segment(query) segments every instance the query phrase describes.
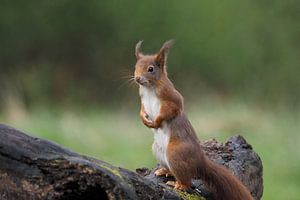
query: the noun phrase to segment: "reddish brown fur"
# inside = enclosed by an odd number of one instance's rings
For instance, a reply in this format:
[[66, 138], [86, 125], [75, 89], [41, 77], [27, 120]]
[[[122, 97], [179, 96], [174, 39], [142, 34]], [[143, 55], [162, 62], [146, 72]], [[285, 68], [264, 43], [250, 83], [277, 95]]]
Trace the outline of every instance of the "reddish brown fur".
[[[142, 55], [139, 50], [141, 44], [137, 45], [136, 53], [137, 61], [135, 73], [135, 77], [145, 75], [149, 83], [149, 87], [155, 88], [156, 94], [160, 100], [161, 105], [159, 114], [154, 121], [149, 120], [144, 110], [143, 105], [141, 107], [140, 115], [145, 125], [151, 128], [159, 128], [161, 124], [164, 120], [169, 124], [170, 132], [170, 139], [167, 148], [167, 156], [171, 173], [175, 176], [176, 180], [175, 188], [184, 190], [190, 187], [192, 178], [198, 177], [205, 181], [215, 192], [215, 199], [222, 200], [253, 200], [252, 196], [245, 186], [227, 169], [224, 167], [214, 163], [208, 159], [202, 150], [195, 132], [192, 126], [183, 111], [183, 99], [180, 93], [175, 88], [172, 83], [168, 78], [165, 63], [166, 65], [166, 55], [171, 43], [166, 42], [158, 54], [147, 56]], [[153, 65], [157, 64], [158, 75], [153, 76], [147, 75], [147, 69], [149, 65]]]

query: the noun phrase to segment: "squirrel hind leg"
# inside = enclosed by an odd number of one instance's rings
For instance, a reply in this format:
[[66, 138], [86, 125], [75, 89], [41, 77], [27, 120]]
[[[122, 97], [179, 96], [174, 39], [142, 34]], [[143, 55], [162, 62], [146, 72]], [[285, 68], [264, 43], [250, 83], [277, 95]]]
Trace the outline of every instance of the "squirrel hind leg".
[[174, 176], [176, 180], [174, 187], [175, 189], [184, 190], [184, 191], [188, 190], [191, 186], [191, 182], [192, 178], [194, 178], [196, 174], [196, 171], [194, 170], [195, 166], [193, 159], [189, 153], [188, 155], [188, 150], [186, 153], [185, 151], [188, 147], [184, 144], [177, 143], [176, 146], [170, 143], [168, 147], [167, 154], [169, 166], [170, 170]]

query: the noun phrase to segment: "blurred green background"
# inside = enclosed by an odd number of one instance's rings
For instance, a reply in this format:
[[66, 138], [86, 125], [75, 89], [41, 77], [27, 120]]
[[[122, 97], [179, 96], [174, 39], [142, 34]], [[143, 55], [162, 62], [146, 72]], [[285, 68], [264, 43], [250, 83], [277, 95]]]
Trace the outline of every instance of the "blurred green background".
[[47, 138], [83, 154], [90, 155], [119, 166], [133, 169], [143, 166], [152, 167], [156, 164], [151, 152], [152, 132], [142, 125], [138, 116], [139, 101], [138, 88], [135, 84], [128, 82], [128, 76], [132, 75], [135, 63], [134, 46], [139, 40], [144, 39], [143, 51], [147, 53], [155, 53], [166, 39], [175, 38], [175, 44], [170, 53], [168, 63], [169, 75], [185, 98], [186, 111], [201, 139], [216, 138], [223, 141], [231, 135], [240, 134], [244, 136], [261, 157], [264, 165], [264, 200], [284, 199], [297, 200], [300, 195], [300, 154], [297, 148], [300, 144], [300, 16], [300, 2], [295, 0], [279, 1], [195, 1], [180, 2], [176, 1], [82, 1], [76, 0], [14, 1], [2, 0], [0, 7], [0, 121], [43, 138]]

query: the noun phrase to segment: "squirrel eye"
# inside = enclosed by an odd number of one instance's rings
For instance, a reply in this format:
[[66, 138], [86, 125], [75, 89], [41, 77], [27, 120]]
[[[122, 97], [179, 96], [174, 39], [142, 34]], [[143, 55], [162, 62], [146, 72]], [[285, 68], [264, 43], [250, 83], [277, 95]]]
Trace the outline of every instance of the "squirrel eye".
[[153, 72], [154, 70], [153, 66], [149, 66], [148, 68], [148, 72]]

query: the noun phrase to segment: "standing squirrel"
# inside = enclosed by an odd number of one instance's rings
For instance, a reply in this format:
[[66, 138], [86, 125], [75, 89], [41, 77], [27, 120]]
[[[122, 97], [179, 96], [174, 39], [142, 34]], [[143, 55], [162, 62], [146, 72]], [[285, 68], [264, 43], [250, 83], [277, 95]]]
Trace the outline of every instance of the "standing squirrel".
[[139, 91], [141, 99], [141, 105], [140, 116], [144, 124], [153, 130], [154, 134], [154, 141], [152, 149], [161, 167], [155, 171], [155, 175], [160, 176], [174, 176], [176, 180], [174, 185], [175, 189], [186, 190], [190, 188], [192, 178], [199, 177], [214, 191], [215, 199], [222, 200], [253, 200], [252, 196], [245, 186], [226, 168], [213, 162], [206, 156], [199, 143], [199, 141], [193, 128], [187, 117], [184, 113], [183, 104], [183, 98], [180, 93], [176, 90], [173, 84], [168, 77], [166, 63], [168, 52], [172, 44], [172, 40], [165, 42], [159, 52], [153, 55], [145, 55], [140, 52], [142, 41], [138, 42], [135, 49], [136, 62], [134, 76], [135, 80], [139, 85]]

